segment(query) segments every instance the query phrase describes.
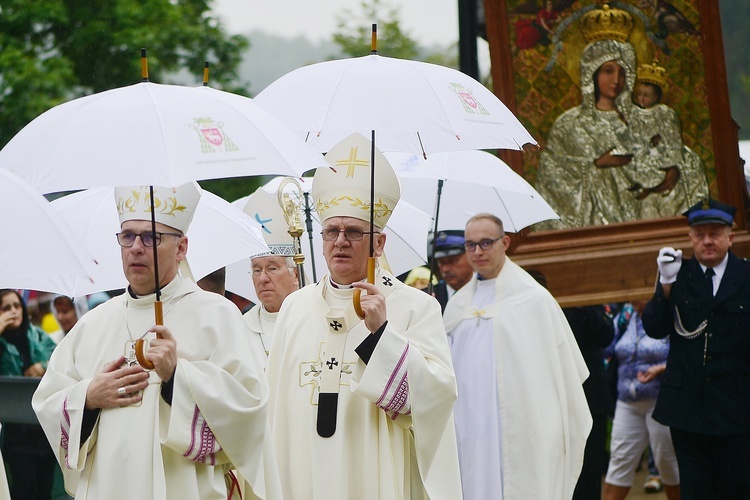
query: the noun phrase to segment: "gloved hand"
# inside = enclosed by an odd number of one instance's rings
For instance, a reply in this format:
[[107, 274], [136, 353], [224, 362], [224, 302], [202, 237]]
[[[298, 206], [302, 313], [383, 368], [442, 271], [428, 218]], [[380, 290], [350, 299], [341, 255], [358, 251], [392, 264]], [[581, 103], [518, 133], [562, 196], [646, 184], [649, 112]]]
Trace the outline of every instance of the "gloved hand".
[[669, 247], [664, 247], [659, 252], [657, 259], [658, 268], [660, 275], [659, 280], [661, 284], [670, 284], [675, 282], [682, 263], [682, 251]]

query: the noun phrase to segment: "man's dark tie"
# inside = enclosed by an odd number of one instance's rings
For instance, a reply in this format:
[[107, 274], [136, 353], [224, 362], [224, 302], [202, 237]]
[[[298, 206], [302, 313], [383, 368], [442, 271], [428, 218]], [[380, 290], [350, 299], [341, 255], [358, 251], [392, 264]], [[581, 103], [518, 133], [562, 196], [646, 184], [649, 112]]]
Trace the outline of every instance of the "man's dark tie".
[[710, 296], [713, 296], [714, 294], [713, 280], [713, 276], [715, 276], [715, 271], [711, 268], [707, 268], [705, 272], [706, 282], [707, 282], [706, 286], [708, 291], [709, 291]]

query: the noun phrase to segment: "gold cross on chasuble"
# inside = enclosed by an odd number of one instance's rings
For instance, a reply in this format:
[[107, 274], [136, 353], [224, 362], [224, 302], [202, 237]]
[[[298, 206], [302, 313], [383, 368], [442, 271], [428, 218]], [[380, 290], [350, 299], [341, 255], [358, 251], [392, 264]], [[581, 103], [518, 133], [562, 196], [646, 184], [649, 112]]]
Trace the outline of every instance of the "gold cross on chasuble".
[[347, 172], [346, 177], [354, 177], [355, 166], [369, 166], [369, 159], [357, 159], [358, 147], [350, 147], [350, 153], [349, 158], [336, 160], [336, 166], [347, 166]]

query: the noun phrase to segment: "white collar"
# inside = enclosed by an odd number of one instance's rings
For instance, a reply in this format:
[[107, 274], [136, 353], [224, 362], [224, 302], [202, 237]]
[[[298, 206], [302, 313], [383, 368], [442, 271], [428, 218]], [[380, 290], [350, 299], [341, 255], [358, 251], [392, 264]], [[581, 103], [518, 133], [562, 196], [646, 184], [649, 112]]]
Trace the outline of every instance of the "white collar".
[[273, 322], [275, 322], [278, 315], [278, 311], [276, 312], [269, 312], [261, 302], [259, 312], [260, 318], [266, 321]]

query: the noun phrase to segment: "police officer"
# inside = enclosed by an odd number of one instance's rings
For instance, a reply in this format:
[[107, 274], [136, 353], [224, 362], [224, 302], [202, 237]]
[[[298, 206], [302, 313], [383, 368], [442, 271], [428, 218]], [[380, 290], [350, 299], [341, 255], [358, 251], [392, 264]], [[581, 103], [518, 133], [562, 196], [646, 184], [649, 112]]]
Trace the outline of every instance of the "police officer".
[[657, 261], [660, 275], [655, 294], [644, 310], [643, 323], [648, 335], [657, 338], [670, 337], [671, 346], [653, 418], [670, 427], [679, 467], [683, 499], [730, 498], [748, 498], [750, 490], [750, 262], [735, 256], [730, 250], [733, 241], [732, 224], [737, 209], [710, 199], [696, 204], [683, 214], [687, 217], [693, 258], [682, 261], [682, 251], [671, 248], [661, 248]]
[[[471, 279], [473, 271], [467, 259], [464, 244], [464, 230], [447, 230], [439, 231], [436, 243], [435, 254], [436, 263], [442, 279], [434, 289], [435, 296], [440, 303], [443, 311], [445, 309], [448, 299]], [[430, 254], [432, 249], [432, 240], [430, 238], [428, 250]]]

